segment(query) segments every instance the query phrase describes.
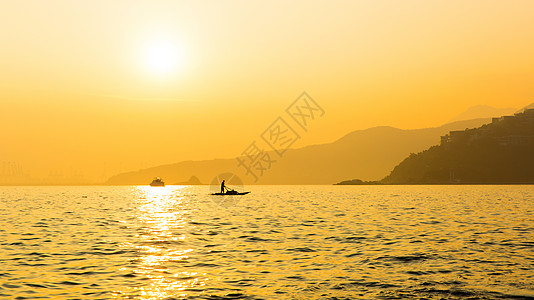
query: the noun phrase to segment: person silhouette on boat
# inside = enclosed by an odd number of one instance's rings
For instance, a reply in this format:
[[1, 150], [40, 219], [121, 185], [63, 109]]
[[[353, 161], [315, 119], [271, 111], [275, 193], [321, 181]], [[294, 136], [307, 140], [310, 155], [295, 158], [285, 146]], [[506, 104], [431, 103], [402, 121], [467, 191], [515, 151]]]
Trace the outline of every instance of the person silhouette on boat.
[[221, 184], [221, 194], [224, 194], [225, 192], [226, 187], [225, 184], [225, 180], [223, 180]]

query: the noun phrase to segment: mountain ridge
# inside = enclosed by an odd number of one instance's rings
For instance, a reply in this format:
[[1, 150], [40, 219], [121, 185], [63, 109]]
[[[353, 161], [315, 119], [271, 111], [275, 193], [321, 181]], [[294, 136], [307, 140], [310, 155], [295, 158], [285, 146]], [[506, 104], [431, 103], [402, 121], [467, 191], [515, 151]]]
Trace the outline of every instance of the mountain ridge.
[[347, 178], [364, 178], [368, 180], [376, 180], [382, 178], [400, 161], [410, 153], [421, 151], [438, 142], [441, 135], [451, 130], [462, 130], [469, 127], [477, 127], [492, 120], [483, 118], [479, 119], [448, 123], [438, 127], [418, 129], [400, 129], [389, 126], [379, 126], [350, 132], [331, 143], [310, 145], [299, 148], [287, 150], [283, 157], [277, 157], [274, 152], [267, 152], [278, 160], [269, 168], [257, 182], [239, 167], [235, 158], [206, 160], [195, 161], [191, 160], [157, 166], [145, 169], [118, 174], [110, 178], [105, 184], [112, 185], [145, 184], [152, 178], [156, 176], [162, 177], [166, 182], [186, 182], [191, 176], [195, 176], [202, 182], [210, 182], [217, 174], [230, 172], [238, 175], [247, 184], [330, 184]]
[[441, 137], [441, 143], [416, 154], [412, 153], [393, 168], [389, 175], [378, 181], [364, 181], [359, 179], [347, 180], [337, 183], [337, 185], [405, 184], [534, 184], [534, 160], [531, 155], [534, 151], [534, 109], [528, 106], [519, 113], [492, 119], [492, 123], [486, 124], [477, 128], [460, 131], [452, 131]]
[[479, 118], [489, 118], [512, 114], [516, 112], [518, 108], [497, 108], [487, 105], [475, 105], [477, 106], [472, 106], [463, 112], [451, 119], [448, 123], [458, 121], [474, 119]]

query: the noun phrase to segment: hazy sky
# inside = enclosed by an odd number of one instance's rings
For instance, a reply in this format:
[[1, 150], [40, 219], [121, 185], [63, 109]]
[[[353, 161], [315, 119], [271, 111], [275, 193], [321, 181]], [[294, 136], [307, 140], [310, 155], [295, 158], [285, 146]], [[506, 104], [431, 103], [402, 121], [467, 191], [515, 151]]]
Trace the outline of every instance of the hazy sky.
[[0, 1], [0, 127], [0, 162], [17, 162], [35, 176], [83, 174], [93, 178], [116, 172], [183, 160], [235, 157], [264, 130], [301, 92], [306, 91], [320, 103], [326, 112], [296, 146], [332, 141], [353, 130], [380, 125], [415, 128], [441, 125], [470, 106], [484, 104], [500, 107], [521, 107], [534, 101], [534, 1], [150, 1]]

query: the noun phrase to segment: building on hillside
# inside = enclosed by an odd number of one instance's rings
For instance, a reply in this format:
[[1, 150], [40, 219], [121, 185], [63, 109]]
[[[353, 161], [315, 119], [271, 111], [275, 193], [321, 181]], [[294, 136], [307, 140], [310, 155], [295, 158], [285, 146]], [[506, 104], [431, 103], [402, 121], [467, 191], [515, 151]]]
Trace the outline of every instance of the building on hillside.
[[498, 142], [500, 146], [511, 146], [528, 144], [529, 143], [534, 142], [534, 134], [533, 136], [513, 135], [508, 135], [510, 136], [506, 136], [500, 137], [498, 138]]

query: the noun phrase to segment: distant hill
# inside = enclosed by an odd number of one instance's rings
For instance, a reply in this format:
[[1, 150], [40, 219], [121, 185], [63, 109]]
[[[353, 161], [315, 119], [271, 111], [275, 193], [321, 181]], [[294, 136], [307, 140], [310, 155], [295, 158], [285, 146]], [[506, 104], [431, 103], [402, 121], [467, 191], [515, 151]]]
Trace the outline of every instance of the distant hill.
[[271, 152], [271, 156], [277, 159], [270, 169], [255, 183], [250, 176], [245, 175], [244, 170], [238, 166], [235, 159], [221, 159], [198, 161], [187, 161], [119, 174], [110, 178], [106, 183], [111, 185], [132, 184], [148, 184], [155, 175], [161, 177], [167, 182], [185, 182], [192, 176], [196, 176], [202, 182], [210, 182], [218, 174], [228, 172], [237, 174], [245, 184], [329, 184], [348, 178], [361, 178], [367, 180], [377, 180], [383, 178], [400, 161], [412, 152], [419, 152], [439, 142], [441, 136], [452, 130], [462, 130], [480, 126], [491, 121], [491, 119], [476, 119], [447, 124], [439, 127], [413, 130], [404, 130], [391, 127], [376, 127], [352, 132], [332, 143], [309, 146], [297, 149], [288, 150], [281, 159]]
[[114, 185], [141, 185], [150, 183], [150, 179], [157, 176], [161, 177], [164, 181], [174, 183], [179, 183], [188, 181], [188, 179], [195, 175], [200, 182], [211, 182], [212, 177], [213, 177], [220, 173], [234, 171], [234, 173], [239, 171], [236, 167], [235, 159], [213, 159], [215, 160], [193, 161], [185, 161], [173, 164], [163, 165], [131, 172], [122, 173], [114, 176], [107, 180], [105, 184]]
[[201, 181], [196, 176], [192, 176], [189, 180], [183, 182], [179, 182], [173, 184], [175, 185], [202, 185]]
[[[441, 184], [448, 183], [495, 184], [507, 184], [534, 183], [534, 108], [515, 115], [498, 118], [494, 118], [492, 123], [479, 128], [462, 131], [453, 131], [443, 137], [440, 145], [434, 146], [418, 154], [412, 154], [395, 167], [389, 176], [385, 177], [380, 183], [387, 184]], [[363, 184], [358, 182], [354, 184]]]
[[517, 108], [496, 108], [486, 105], [478, 105], [469, 108], [464, 112], [453, 118], [448, 122], [455, 122], [464, 120], [468, 120], [480, 118], [489, 118], [501, 116], [506, 115], [510, 115], [517, 111]]
[[534, 109], [534, 103], [532, 103], [522, 108], [515, 113], [521, 113], [525, 111], [526, 110], [530, 109]]

